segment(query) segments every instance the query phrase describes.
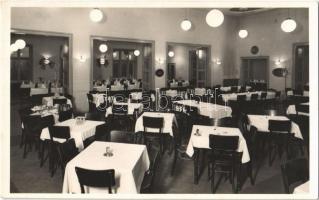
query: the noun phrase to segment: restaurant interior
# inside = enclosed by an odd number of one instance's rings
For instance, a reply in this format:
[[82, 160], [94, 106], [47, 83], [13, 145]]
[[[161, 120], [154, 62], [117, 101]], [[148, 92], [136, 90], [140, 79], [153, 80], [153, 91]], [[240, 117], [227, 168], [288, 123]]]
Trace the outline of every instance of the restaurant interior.
[[108, 194], [276, 194], [309, 194], [312, 135], [317, 133], [310, 130], [310, 67], [310, 15], [308, 7], [204, 7], [198, 8], [129, 8], [107, 7], [12, 7], [10, 31], [10, 135], [10, 193], [61, 193], [71, 195], [85, 193], [93, 194], [102, 193], [106, 199]]

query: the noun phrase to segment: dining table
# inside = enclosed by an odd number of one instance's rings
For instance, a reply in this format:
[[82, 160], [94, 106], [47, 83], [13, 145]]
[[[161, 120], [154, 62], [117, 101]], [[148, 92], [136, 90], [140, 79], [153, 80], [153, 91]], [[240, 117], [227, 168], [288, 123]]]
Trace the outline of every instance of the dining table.
[[48, 97], [43, 97], [42, 100], [42, 104], [48, 106], [54, 106], [53, 103], [53, 99], [67, 99], [67, 102], [66, 103], [72, 107], [72, 103], [70, 99], [69, 99], [64, 96], [52, 96]]
[[[296, 106], [293, 104], [291, 105], [289, 105], [286, 112], [288, 116], [289, 115], [292, 115], [297, 114], [296, 110]], [[309, 116], [309, 113], [302, 112], [298, 112], [298, 114], [302, 115]], [[306, 103], [299, 103], [302, 105], [308, 105], [309, 107], [309, 102], [304, 102]]]
[[[85, 148], [84, 147], [83, 141], [88, 138], [94, 135], [95, 135], [96, 128], [97, 126], [106, 123], [102, 121], [98, 121], [86, 120], [80, 123], [75, 119], [72, 118], [65, 121], [56, 123], [55, 126], [65, 126], [70, 127], [70, 138], [74, 138], [76, 146], [80, 152], [81, 151]], [[50, 140], [50, 135], [49, 130], [47, 127], [43, 129], [42, 130], [40, 137], [41, 140]], [[53, 140], [61, 143], [65, 142], [65, 139], [57, 138], [53, 138]]]
[[[70, 161], [66, 164], [62, 190], [63, 193], [81, 193], [81, 187], [77, 175], [75, 171], [75, 167], [79, 167], [91, 170], [101, 170], [114, 169], [115, 173], [115, 185], [112, 189], [112, 192], [118, 194], [135, 194], [139, 193], [143, 180], [145, 172], [149, 170], [150, 164], [148, 153], [145, 145], [135, 144], [130, 144], [109, 142], [95, 141]], [[84, 186], [85, 193], [108, 193], [108, 188], [101, 188]], [[112, 155], [106, 154], [106, 147], [112, 152]]]
[[209, 135], [235, 136], [239, 136], [238, 147], [237, 152], [242, 152], [241, 163], [247, 163], [250, 161], [250, 157], [248, 149], [245, 138], [243, 136], [239, 128], [222, 127], [216, 126], [193, 125], [191, 136], [188, 143], [186, 151], [186, 153], [189, 157], [193, 157], [194, 159], [194, 183], [197, 184], [199, 180], [200, 169], [199, 162], [199, 157], [202, 152], [210, 149], [209, 144]]
[[[143, 104], [141, 103], [136, 103], [126, 102], [128, 103], [122, 102], [116, 102], [112, 105], [121, 105], [123, 106], [127, 105], [128, 109], [127, 114], [129, 115], [133, 115], [135, 110], [138, 114], [142, 112], [143, 110]], [[113, 114], [112, 110], [112, 106], [109, 106], [106, 110], [105, 117], [107, 117], [111, 114]]]

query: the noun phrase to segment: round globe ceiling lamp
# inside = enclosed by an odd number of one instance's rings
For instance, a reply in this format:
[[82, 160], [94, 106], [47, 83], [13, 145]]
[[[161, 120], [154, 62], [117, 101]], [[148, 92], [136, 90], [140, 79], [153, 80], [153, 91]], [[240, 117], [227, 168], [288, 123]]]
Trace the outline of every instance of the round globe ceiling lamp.
[[94, 22], [100, 22], [103, 18], [103, 13], [100, 9], [96, 8], [95, 8], [91, 10], [90, 13], [90, 19]]
[[15, 41], [15, 43], [18, 49], [22, 49], [25, 48], [26, 44], [26, 43], [23, 39], [19, 39]]
[[288, 33], [292, 32], [296, 29], [297, 25], [296, 21], [290, 18], [288, 18], [284, 20], [281, 24], [281, 28], [284, 32]]
[[239, 37], [242, 38], [242, 39], [247, 37], [248, 35], [248, 31], [244, 29], [241, 29], [238, 33]]
[[182, 30], [187, 31], [189, 31], [191, 29], [192, 25], [191, 21], [187, 19], [185, 19], [181, 22], [181, 26]]
[[19, 49], [16, 44], [17, 43], [14, 43], [10, 45], [10, 51], [13, 52], [17, 51]]
[[105, 44], [101, 44], [99, 47], [100, 52], [105, 53], [108, 49], [107, 45]]
[[138, 50], [134, 50], [134, 54], [135, 56], [139, 56], [140, 55], [140, 51]]
[[169, 51], [168, 56], [170, 57], [174, 57], [175, 53], [173, 51]]
[[216, 9], [213, 9], [207, 13], [206, 17], [206, 21], [209, 26], [213, 27], [217, 27], [221, 25], [223, 23], [224, 19], [224, 15], [220, 10]]

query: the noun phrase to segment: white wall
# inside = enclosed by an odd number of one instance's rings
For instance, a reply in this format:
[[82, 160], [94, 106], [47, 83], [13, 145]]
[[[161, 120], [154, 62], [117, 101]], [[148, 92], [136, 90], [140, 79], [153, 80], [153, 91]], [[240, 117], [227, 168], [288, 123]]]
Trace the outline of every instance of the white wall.
[[[90, 21], [89, 16], [90, 9], [84, 8], [12, 8], [12, 28], [47, 31], [73, 33], [73, 95], [75, 98], [75, 105], [79, 111], [88, 111], [88, 106], [85, 96], [90, 88], [90, 69], [91, 65], [90, 50], [90, 35], [108, 36], [113, 37], [142, 39], [155, 41], [155, 60], [161, 59], [162, 61], [166, 59], [166, 42], [169, 41], [185, 43], [189, 42], [201, 44], [210, 44], [212, 47], [212, 59], [217, 57], [222, 60], [227, 59], [233, 59], [224, 54], [229, 48], [226, 43], [232, 33], [229, 32], [229, 28], [233, 26], [234, 19], [226, 17], [224, 22], [219, 28], [211, 28], [206, 24], [205, 19], [207, 11], [203, 9], [198, 9], [190, 10], [189, 17], [193, 23], [194, 27], [191, 31], [187, 32], [182, 31], [180, 27], [180, 22], [185, 18], [185, 9], [128, 9], [122, 8], [102, 9], [106, 16], [106, 20], [101, 23], [94, 23]], [[221, 66], [214, 67], [210, 74], [216, 77], [222, 77], [223, 71]], [[165, 87], [165, 75], [160, 78], [155, 77], [155, 87]], [[156, 62], [155, 69], [160, 68], [166, 69], [166, 62]], [[84, 63], [79, 62], [79, 57], [82, 55], [88, 58]], [[214, 83], [221, 83], [221, 78], [212, 81]]]
[[[79, 111], [88, 111], [88, 106], [85, 96], [90, 88], [90, 73], [91, 69], [90, 46], [90, 36], [92, 35], [150, 40], [155, 40], [155, 69], [160, 68], [166, 70], [166, 42], [188, 43], [203, 44], [211, 45], [211, 60], [220, 59], [222, 64], [218, 65], [213, 62], [210, 63], [211, 67], [208, 73], [212, 80], [211, 85], [220, 84], [222, 83], [223, 78], [232, 78], [239, 77], [240, 61], [240, 56], [250, 56], [250, 47], [254, 45], [259, 46], [260, 51], [258, 55], [270, 56], [270, 67], [274, 67], [274, 61], [278, 58], [285, 60], [284, 65], [289, 66], [291, 71], [292, 44], [296, 42], [308, 42], [308, 13], [306, 9], [302, 10], [292, 11], [291, 13], [296, 15], [296, 20], [298, 24], [298, 29], [293, 33], [287, 34], [281, 31], [280, 26], [281, 21], [287, 16], [287, 9], [280, 9], [244, 17], [240, 22], [237, 17], [232, 17], [226, 16], [223, 24], [217, 28], [212, 28], [207, 25], [205, 21], [207, 10], [203, 9], [193, 9], [189, 10], [188, 15], [193, 24], [193, 29], [185, 33], [180, 27], [180, 23], [185, 17], [185, 9], [145, 9], [109, 8], [103, 10], [107, 19], [100, 23], [94, 23], [89, 20], [89, 8], [12, 8], [12, 28], [59, 32], [73, 33], [73, 95], [75, 98], [75, 105]], [[269, 69], [270, 77], [270, 87], [277, 89], [283, 89], [283, 80], [272, 76]], [[239, 26], [239, 22], [247, 28], [249, 32], [249, 37], [243, 40], [238, 38], [237, 34]], [[155, 77], [155, 88], [160, 87], [165, 87], [165, 82], [166, 76], [159, 77]], [[88, 58], [83, 64], [78, 58], [82, 55]], [[288, 77], [288, 87], [291, 83], [291, 77]]]
[[[308, 17], [308, 9], [298, 8], [300, 9], [290, 9], [290, 16], [297, 21], [297, 29], [291, 33], [286, 33], [281, 30], [281, 22], [288, 16], [288, 9], [278, 9], [249, 16], [242, 17], [238, 22], [238, 26], [242, 27], [248, 30], [249, 34], [247, 38], [241, 39], [236, 35], [236, 69], [233, 73], [234, 77], [240, 78], [240, 68], [241, 62], [240, 57], [245, 56], [253, 56], [250, 52], [250, 48], [255, 45], [259, 47], [259, 53], [255, 56], [269, 56], [269, 88], [273, 88], [277, 90], [284, 90], [284, 78], [279, 78], [272, 75], [272, 70], [277, 67], [287, 67], [289, 72], [287, 79], [287, 87], [291, 87], [293, 77], [291, 76], [292, 66], [293, 44], [301, 42], [309, 42]], [[282, 61], [280, 66], [276, 66], [275, 61], [279, 59]]]

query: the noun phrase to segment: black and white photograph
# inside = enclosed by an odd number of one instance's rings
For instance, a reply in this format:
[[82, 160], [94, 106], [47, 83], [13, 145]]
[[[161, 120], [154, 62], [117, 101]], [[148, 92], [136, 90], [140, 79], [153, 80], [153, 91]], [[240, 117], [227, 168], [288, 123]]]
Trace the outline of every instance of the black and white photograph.
[[314, 1], [195, 1], [156, 1], [20, 0], [5, 0], [0, 2], [2, 83], [1, 88], [1, 171], [3, 179], [0, 185], [3, 197], [14, 198], [93, 198], [114, 199], [123, 198], [138, 199], [197, 198], [204, 199], [224, 198], [287, 199], [318, 199], [318, 2]]

